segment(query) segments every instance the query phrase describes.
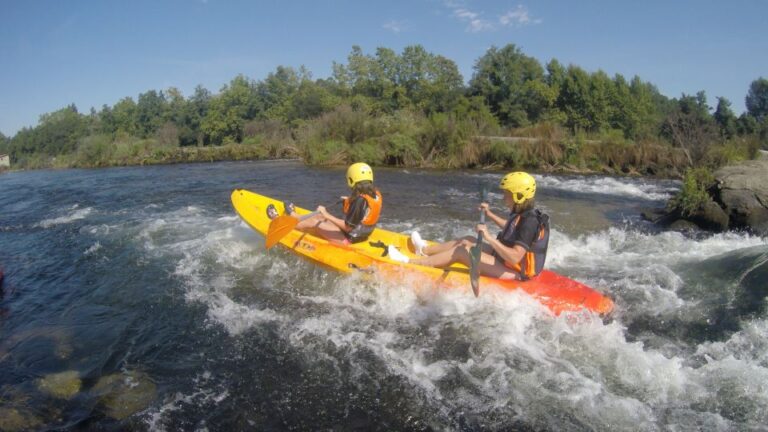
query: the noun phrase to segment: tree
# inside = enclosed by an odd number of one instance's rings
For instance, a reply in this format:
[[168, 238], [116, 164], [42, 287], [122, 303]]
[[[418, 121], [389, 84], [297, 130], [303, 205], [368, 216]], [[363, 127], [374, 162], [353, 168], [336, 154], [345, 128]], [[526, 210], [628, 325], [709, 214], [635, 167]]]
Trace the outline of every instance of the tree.
[[589, 75], [582, 69], [576, 66], [569, 66], [567, 70], [566, 75], [561, 87], [556, 104], [559, 110], [563, 112], [566, 116], [566, 126], [570, 128], [574, 133], [581, 130], [587, 130], [591, 127], [592, 123], [588, 115], [589, 109], [588, 104], [590, 88], [590, 82]]
[[590, 120], [589, 131], [598, 131], [610, 128], [610, 121], [615, 118], [615, 106], [613, 103], [616, 99], [614, 82], [608, 76], [605, 72], [599, 70], [590, 76], [589, 83], [590, 83], [587, 101], [587, 116]]
[[1, 131], [0, 134], [0, 154], [5, 154], [9, 153], [10, 138], [6, 137]]
[[552, 59], [546, 66], [547, 75], [545, 79], [547, 84], [554, 89], [559, 90], [565, 80], [566, 76], [566, 70], [556, 59]]
[[[188, 122], [187, 126], [194, 132], [197, 145], [201, 146], [205, 145], [207, 136], [202, 129], [201, 124], [203, 119], [207, 115], [212, 97], [210, 91], [206, 89], [201, 85], [195, 87], [194, 93], [189, 99], [187, 107], [188, 111], [186, 118]], [[191, 145], [191, 139], [187, 140], [182, 131], [180, 139], [180, 145]]]
[[748, 113], [754, 117], [760, 122], [768, 115], [768, 79], [763, 78], [761, 77], [751, 83], [748, 93], [745, 99], [747, 110]]
[[737, 132], [737, 119], [730, 107], [732, 106], [729, 100], [723, 97], [718, 97], [718, 103], [713, 117], [719, 128], [720, 134], [724, 139], [729, 139], [734, 137]]
[[663, 127], [663, 134], [669, 138], [673, 145], [682, 149], [686, 156], [691, 166], [698, 166], [703, 163], [711, 146], [716, 142], [717, 135], [717, 128], [713, 118], [708, 113], [709, 108], [706, 102], [706, 94], [701, 90], [695, 97], [683, 94], [678, 103], [678, 108], [668, 116]]
[[224, 86], [219, 94], [210, 101], [209, 108], [201, 123], [201, 128], [214, 144], [220, 144], [224, 142], [240, 142], [242, 138], [242, 129], [245, 122], [256, 117], [259, 110], [259, 100], [256, 94], [256, 87], [249, 79], [242, 75], [238, 75], [229, 84]]
[[299, 119], [311, 119], [331, 110], [342, 102], [340, 98], [336, 97], [330, 90], [328, 85], [323, 81], [314, 82], [310, 80], [305, 80], [300, 85], [298, 89], [284, 102], [285, 108], [283, 111], [285, 121], [290, 122]]
[[138, 131], [137, 120], [137, 109], [136, 104], [130, 96], [122, 99], [115, 104], [111, 111], [112, 119], [114, 133], [123, 133], [129, 135], [136, 135]]
[[139, 95], [136, 107], [136, 118], [137, 132], [140, 137], [146, 138], [152, 136], [159, 130], [160, 126], [164, 123], [167, 110], [165, 97], [162, 91], [158, 92], [153, 89]]
[[631, 113], [629, 118], [625, 119], [625, 136], [636, 139], [648, 138], [657, 134], [663, 119], [663, 113], [666, 109], [665, 107], [670, 104], [667, 98], [659, 93], [658, 89], [650, 83], [644, 83], [638, 76], [634, 76], [630, 83], [630, 89], [631, 101], [628, 110]]
[[447, 58], [429, 53], [420, 45], [406, 46], [400, 55], [388, 48], [377, 47], [375, 56], [365, 55], [359, 46], [354, 46], [349, 56], [347, 66], [334, 64], [333, 83], [345, 94], [349, 93], [354, 96], [362, 96], [374, 101], [374, 110], [389, 113], [411, 106], [417, 108], [426, 113], [448, 111], [456, 104], [463, 91], [463, 79], [455, 63]]
[[474, 65], [475, 72], [469, 84], [470, 95], [481, 95], [502, 124], [515, 127], [527, 125], [536, 114], [528, 111], [536, 104], [531, 99], [530, 86], [526, 87], [527, 81], [539, 81], [544, 82], [544, 72], [542, 67], [536, 59], [526, 56], [513, 44], [509, 44], [502, 48], [491, 47]]
[[[302, 67], [298, 72], [294, 69], [290, 67], [278, 66], [275, 72], [269, 74], [263, 81], [256, 84], [256, 92], [257, 98], [251, 108], [255, 117], [278, 118], [285, 118], [285, 112], [289, 98], [298, 90], [302, 82], [311, 79], [311, 75]], [[257, 113], [261, 114], [259, 116], [255, 115]]]

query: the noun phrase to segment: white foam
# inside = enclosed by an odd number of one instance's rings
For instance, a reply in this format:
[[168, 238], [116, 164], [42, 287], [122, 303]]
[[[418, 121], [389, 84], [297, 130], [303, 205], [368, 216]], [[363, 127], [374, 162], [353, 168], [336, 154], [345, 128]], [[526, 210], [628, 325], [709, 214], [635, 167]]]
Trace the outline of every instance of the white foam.
[[646, 182], [639, 179], [635, 179], [595, 176], [591, 177], [584, 177], [566, 178], [555, 176], [536, 175], [537, 188], [542, 188], [574, 192], [618, 196], [657, 201], [668, 200], [679, 188], [659, 185], [659, 182]]
[[84, 219], [92, 213], [93, 209], [90, 207], [80, 209], [78, 205], [74, 205], [67, 210], [67, 214], [56, 218], [45, 219], [36, 224], [35, 226], [43, 228], [49, 228], [58, 225], [67, 224], [79, 220]]
[[[203, 211], [186, 209], [164, 213], [138, 228], [148, 256], [158, 255], [175, 261], [174, 276], [183, 282], [185, 300], [205, 305], [209, 324], [223, 327], [233, 338], [269, 323], [298, 352], [344, 382], [365, 383], [392, 375], [407, 382], [437, 418], [447, 418], [459, 411], [502, 422], [485, 426], [500, 429], [516, 418], [538, 429], [568, 428], [570, 420], [574, 428], [604, 430], [659, 430], [665, 427], [687, 429], [703, 424], [714, 430], [733, 430], [732, 412], [744, 412], [737, 426], [758, 427], [768, 421], [768, 394], [764, 383], [768, 382], [768, 326], [762, 321], [753, 322], [726, 341], [676, 349], [674, 354], [627, 339], [622, 317], [641, 313], [664, 316], [696, 305], [677, 294], [685, 283], [674, 269], [740, 248], [767, 244], [767, 239], [741, 234], [721, 234], [697, 240], [675, 233], [648, 234], [618, 227], [574, 237], [553, 229], [548, 259], [548, 267], [588, 275], [589, 282], [631, 301], [629, 310], [618, 310], [617, 319], [608, 325], [589, 313], [575, 313], [554, 317], [546, 308], [522, 292], [507, 293], [485, 285], [478, 299], [467, 290], [440, 290], [414, 283], [397, 284], [365, 279], [360, 275], [338, 276], [315, 268], [282, 251], [264, 252], [262, 239], [235, 217], [209, 216]], [[472, 232], [445, 219], [418, 226], [422, 234], [441, 233], [447, 238]], [[166, 413], [195, 400], [180, 394], [158, 410], [150, 425], [160, 429]], [[260, 297], [273, 289], [280, 289], [283, 306], [278, 311], [260, 304]], [[386, 227], [406, 231], [414, 225], [409, 222], [390, 222]]]
[[102, 248], [101, 244], [98, 241], [83, 252], [85, 256], [89, 256], [94, 254]]
[[[165, 402], [160, 406], [150, 410], [144, 415], [146, 424], [151, 431], [163, 432], [167, 430], [177, 430], [177, 426], [168, 427], [165, 423], [167, 418], [174, 413], [190, 409], [196, 412], [213, 409], [230, 396], [229, 390], [211, 382], [212, 375], [207, 371], [202, 374], [193, 378], [196, 388], [195, 390], [187, 394], [177, 392], [169, 397], [167, 397]], [[207, 430], [204, 425], [204, 420], [201, 425], [196, 425], [195, 430], [198, 431]]]
[[[569, 192], [624, 197], [656, 201], [666, 200], [672, 197], [679, 189], [676, 182], [666, 182], [667, 184], [657, 181], [646, 181], [641, 179], [601, 176], [586, 176], [570, 177], [554, 175], [533, 174], [539, 191], [543, 189], [568, 191]], [[504, 174], [470, 174], [471, 177], [478, 177], [494, 186], [498, 184]], [[456, 194], [455, 191], [448, 194]]]

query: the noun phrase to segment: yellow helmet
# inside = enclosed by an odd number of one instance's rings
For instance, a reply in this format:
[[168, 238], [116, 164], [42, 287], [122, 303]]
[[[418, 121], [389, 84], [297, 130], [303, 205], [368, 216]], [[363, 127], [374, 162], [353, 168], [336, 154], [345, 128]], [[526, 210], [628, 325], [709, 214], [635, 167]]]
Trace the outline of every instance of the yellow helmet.
[[369, 181], [373, 182], [373, 172], [370, 166], [365, 163], [359, 162], [351, 165], [349, 167], [346, 174], [348, 186], [351, 188], [355, 186], [358, 182], [363, 181]]
[[530, 199], [534, 198], [536, 190], [536, 184], [535, 180], [531, 175], [524, 172], [512, 172], [503, 177], [499, 185], [501, 189], [506, 190], [512, 193], [513, 201], [518, 204], [520, 204]]

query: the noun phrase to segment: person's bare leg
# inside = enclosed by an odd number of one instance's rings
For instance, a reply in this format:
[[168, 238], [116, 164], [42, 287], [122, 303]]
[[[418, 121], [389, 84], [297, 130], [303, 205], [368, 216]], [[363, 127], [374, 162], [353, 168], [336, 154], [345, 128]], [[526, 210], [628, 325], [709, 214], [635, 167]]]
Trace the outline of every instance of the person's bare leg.
[[[443, 251], [425, 258], [411, 260], [410, 263], [420, 265], [442, 268], [447, 267], [455, 263], [460, 263], [470, 267], [471, 256], [469, 251], [469, 247], [462, 246], [458, 246], [453, 249]], [[489, 253], [484, 252], [481, 254], [480, 267], [480, 274], [491, 277], [508, 280], [513, 280], [518, 278], [516, 273], [512, 270], [508, 268], [499, 260], [494, 256]]]
[[512, 280], [519, 279], [518, 274], [514, 271], [506, 266], [501, 260], [490, 254], [484, 252], [481, 254], [480, 267], [480, 275], [506, 280]]
[[[300, 221], [295, 228], [301, 231], [312, 228], [325, 221], [322, 215], [316, 214], [308, 218]], [[293, 213], [292, 216], [296, 216]]]
[[[459, 243], [452, 248], [443, 250], [434, 254], [428, 256], [424, 258], [410, 260], [410, 263], [420, 265], [435, 267], [446, 267], [457, 262], [469, 265], [469, 253], [466, 247], [465, 247]], [[437, 246], [443, 246], [453, 242], [448, 242]]]
[[469, 236], [467, 236], [459, 239], [437, 244], [430, 245], [424, 248], [422, 251], [424, 255], [429, 256], [438, 254], [442, 252], [448, 251], [460, 246], [464, 247], [468, 246], [470, 247], [475, 245], [475, 239]]
[[300, 222], [296, 225], [296, 229], [336, 243], [346, 243], [346, 237], [342, 231], [337, 226], [331, 222], [324, 220], [321, 215], [316, 215]]

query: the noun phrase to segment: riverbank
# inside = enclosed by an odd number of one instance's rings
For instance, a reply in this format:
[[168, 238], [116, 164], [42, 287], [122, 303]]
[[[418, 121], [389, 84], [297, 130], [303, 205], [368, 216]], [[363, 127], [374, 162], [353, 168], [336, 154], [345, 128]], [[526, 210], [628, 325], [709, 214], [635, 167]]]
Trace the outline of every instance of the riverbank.
[[555, 142], [551, 140], [525, 137], [497, 137], [475, 136], [463, 143], [459, 152], [468, 155], [465, 157], [414, 154], [407, 158], [388, 157], [387, 144], [376, 147], [369, 145], [340, 145], [336, 142], [326, 142], [312, 146], [306, 145], [298, 146], [292, 140], [276, 143], [241, 143], [216, 146], [186, 147], [163, 146], [152, 140], [110, 143], [88, 143], [72, 153], [56, 156], [37, 154], [26, 157], [16, 162], [10, 171], [33, 169], [94, 168], [227, 161], [296, 159], [313, 166], [328, 166], [343, 165], [352, 160], [365, 160], [375, 166], [456, 169], [522, 169], [544, 173], [593, 175], [646, 176], [661, 178], [680, 178], [684, 155], [677, 149], [652, 143], [633, 144], [604, 142], [593, 140]]

